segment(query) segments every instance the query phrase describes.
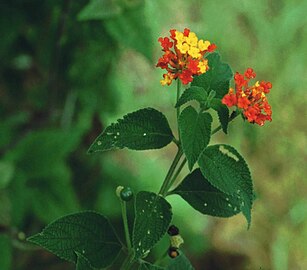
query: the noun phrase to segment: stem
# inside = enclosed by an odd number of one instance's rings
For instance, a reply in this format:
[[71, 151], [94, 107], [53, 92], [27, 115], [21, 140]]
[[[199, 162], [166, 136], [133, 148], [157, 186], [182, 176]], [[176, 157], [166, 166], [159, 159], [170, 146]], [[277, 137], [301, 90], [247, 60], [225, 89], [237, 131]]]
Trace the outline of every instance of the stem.
[[120, 200], [122, 213], [123, 225], [124, 223], [124, 229], [126, 241], [128, 252], [130, 255], [132, 247], [131, 244], [129, 229], [127, 215], [127, 211], [126, 202], [122, 200]]
[[129, 270], [133, 264], [131, 261], [132, 257], [133, 257], [133, 253], [132, 252], [129, 254], [128, 255], [124, 261], [120, 269], [121, 270]]
[[[181, 88], [180, 90], [181, 84], [179, 78], [177, 78], [177, 92], [176, 103], [177, 103], [180, 97], [180, 96]], [[180, 106], [178, 106], [176, 110], [177, 114], [177, 121], [178, 129], [178, 133], [179, 143], [180, 141], [180, 135], [179, 126], [178, 122], [180, 113]]]
[[180, 160], [180, 159], [183, 154], [183, 153], [180, 147], [172, 163], [166, 176], [160, 189], [159, 194], [160, 194], [164, 197], [168, 190], [167, 189], [169, 185], [169, 183], [175, 170], [177, 165]]
[[[167, 193], [166, 196], [171, 194], [169, 193], [168, 192], [168, 191], [174, 183], [176, 179], [180, 173], [184, 166], [187, 161], [186, 157], [185, 156], [178, 168], [173, 177], [168, 182], [168, 184], [166, 188], [165, 188]], [[230, 122], [237, 117], [240, 113], [236, 111], [234, 111], [229, 118], [229, 122]], [[222, 129], [222, 127], [220, 124], [218, 127], [214, 129], [211, 133], [211, 136], [218, 132], [218, 131]]]
[[186, 157], [184, 157], [184, 158], [179, 166], [177, 170], [169, 182], [169, 185], [168, 185], [166, 190], [168, 191], [172, 186], [176, 180], [178, 176], [183, 168], [187, 161]]

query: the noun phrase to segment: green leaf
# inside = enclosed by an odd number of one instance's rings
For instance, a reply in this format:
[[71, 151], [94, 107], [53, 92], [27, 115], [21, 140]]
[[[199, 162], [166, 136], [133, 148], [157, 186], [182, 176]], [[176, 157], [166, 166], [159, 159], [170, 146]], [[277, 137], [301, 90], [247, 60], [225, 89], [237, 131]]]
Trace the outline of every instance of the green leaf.
[[88, 260], [80, 253], [76, 252], [77, 257], [76, 270], [93, 270], [93, 269]]
[[122, 11], [122, 9], [120, 5], [114, 0], [91, 0], [81, 11], [78, 15], [78, 20], [95, 20], [106, 19], [115, 16], [119, 15]]
[[98, 268], [106, 267], [112, 264], [121, 249], [120, 243], [115, 233], [113, 228], [105, 217], [97, 213], [90, 211], [87, 211], [65, 216], [51, 223], [40, 233], [29, 238], [28, 241], [39, 245], [63, 259], [76, 263], [77, 259], [76, 252], [82, 254], [90, 263], [93, 267]]
[[127, 9], [123, 12], [121, 16], [117, 16], [103, 23], [111, 37], [115, 40], [125, 49], [128, 47], [139, 52], [145, 56], [149, 61], [152, 61], [154, 44], [155, 44], [154, 39], [152, 32], [152, 27], [150, 23], [151, 18], [147, 18], [145, 14], [145, 0], [140, 5]]
[[205, 103], [207, 99], [208, 95], [204, 88], [196, 86], [192, 86], [184, 91], [182, 95], [180, 97], [178, 101], [175, 106], [176, 108], [192, 100], [196, 100], [197, 101], [201, 104]]
[[203, 112], [197, 113], [195, 109], [191, 105], [182, 111], [179, 118], [179, 127], [180, 135], [182, 143], [182, 147], [188, 161], [189, 169], [192, 170], [193, 166], [197, 161], [201, 153], [209, 143], [211, 135], [211, 128], [212, 118], [209, 113]]
[[151, 192], [142, 191], [137, 194], [135, 204], [135, 218], [132, 241], [135, 252], [135, 259], [139, 259], [148, 253], [151, 249], [162, 237], [166, 232], [172, 219], [172, 215], [171, 206], [163, 197]]
[[121, 119], [107, 127], [98, 137], [90, 147], [88, 153], [110, 150], [116, 148], [122, 148], [126, 147], [130, 149], [137, 150], [157, 149], [165, 146], [171, 142], [173, 138], [172, 132], [170, 128], [167, 120], [162, 113], [152, 108], [145, 108], [126, 115]]
[[207, 147], [200, 156], [198, 161], [202, 174], [213, 186], [225, 193], [236, 197], [241, 200], [241, 210], [246, 218], [249, 226], [251, 221], [251, 211], [253, 199], [253, 185], [249, 169], [243, 157], [232, 147], [228, 145], [220, 144]]
[[217, 111], [220, 123], [222, 127], [223, 132], [226, 134], [227, 134], [228, 125], [229, 121], [229, 110], [227, 106], [221, 103], [221, 100], [216, 98], [213, 98], [210, 104], [212, 108], [216, 111]]
[[233, 74], [229, 65], [221, 62], [219, 53], [213, 53], [207, 56], [208, 61], [209, 69], [206, 73], [199, 75], [201, 76], [196, 76], [191, 84], [192, 86], [196, 86], [203, 87], [208, 93], [212, 90], [216, 91], [216, 97], [221, 98], [228, 92], [229, 88], [229, 82], [232, 78]]
[[165, 268], [159, 266], [153, 265], [149, 263], [145, 262], [146, 263], [141, 263], [138, 269], [139, 270], [165, 270]]
[[204, 214], [221, 217], [229, 217], [235, 215], [240, 212], [241, 204], [241, 200], [234, 196], [229, 195], [224, 193], [210, 184], [210, 183], [201, 173], [200, 169], [195, 169], [191, 174], [187, 175], [181, 183], [176, 189], [172, 191], [172, 194], [178, 194], [186, 201], [195, 209]]
[[2, 189], [6, 187], [10, 182], [13, 176], [14, 171], [14, 167], [13, 167], [12, 163], [4, 161], [0, 161], [0, 189]]
[[1, 235], [0, 233], [0, 250], [1, 250], [0, 254], [1, 270], [9, 270], [13, 269], [11, 268], [13, 256], [13, 251], [11, 243], [11, 239], [6, 235]]
[[194, 270], [194, 269], [190, 262], [183, 253], [183, 252], [180, 251], [180, 255], [173, 259], [172, 260], [168, 267], [167, 266], [166, 270]]

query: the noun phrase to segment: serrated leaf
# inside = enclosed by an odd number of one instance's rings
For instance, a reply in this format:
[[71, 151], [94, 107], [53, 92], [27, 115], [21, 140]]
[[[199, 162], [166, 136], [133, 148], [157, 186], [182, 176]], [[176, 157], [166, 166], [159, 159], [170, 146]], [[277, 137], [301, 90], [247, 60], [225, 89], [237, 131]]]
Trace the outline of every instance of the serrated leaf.
[[253, 199], [253, 185], [249, 169], [243, 157], [231, 146], [222, 144], [207, 147], [200, 156], [198, 162], [199, 166], [204, 177], [215, 187], [225, 193], [234, 196], [241, 200], [241, 210], [246, 218], [249, 226], [251, 221], [251, 211]]
[[97, 20], [106, 19], [115, 16], [119, 15], [122, 11], [122, 9], [120, 5], [114, 0], [91, 0], [81, 11], [78, 15], [78, 20]]
[[143, 263], [139, 266], [138, 270], [167, 270], [164, 268], [159, 266], [153, 265], [149, 263]]
[[213, 216], [222, 217], [229, 217], [235, 215], [240, 212], [241, 204], [242, 200], [238, 199], [237, 196], [232, 196], [223, 192], [211, 185], [209, 181], [202, 175], [200, 169], [195, 169], [191, 174], [187, 175], [181, 183], [176, 189], [172, 191], [172, 194], [178, 194], [186, 201], [195, 209], [201, 213]]
[[166, 232], [172, 219], [172, 215], [171, 206], [163, 197], [151, 192], [142, 191], [137, 194], [135, 204], [135, 218], [132, 241], [135, 253], [135, 259], [139, 259], [149, 252], [152, 248], [162, 237]]
[[112, 264], [121, 249], [120, 243], [115, 233], [113, 228], [105, 217], [95, 212], [88, 211], [78, 213], [65, 216], [51, 223], [40, 233], [29, 238], [28, 241], [39, 245], [63, 259], [76, 263], [77, 259], [76, 252], [82, 254], [90, 263], [93, 267], [98, 268], [106, 267]]
[[209, 70], [205, 73], [195, 77], [192, 82], [191, 86], [203, 87], [208, 93], [212, 90], [216, 91], [216, 97], [221, 98], [228, 92], [229, 88], [229, 82], [233, 75], [231, 69], [228, 64], [221, 62], [220, 56], [217, 52], [210, 54], [207, 58], [208, 60]]
[[207, 99], [208, 95], [208, 94], [204, 88], [196, 86], [192, 86], [184, 91], [182, 95], [180, 97], [178, 101], [175, 106], [176, 108], [192, 100], [196, 100], [197, 101], [201, 104], [205, 103]]
[[137, 150], [159, 149], [165, 146], [171, 142], [173, 138], [173, 135], [166, 118], [162, 113], [152, 108], [146, 108], [127, 114], [121, 119], [107, 127], [98, 137], [90, 147], [88, 153], [110, 150], [116, 148], [122, 148], [126, 147], [130, 149]]
[[213, 98], [210, 104], [211, 104], [211, 107], [217, 112], [220, 123], [222, 127], [223, 132], [226, 134], [227, 134], [228, 125], [229, 121], [229, 110], [227, 106], [221, 103], [221, 100], [216, 98]]
[[80, 253], [76, 252], [77, 257], [76, 270], [94, 270], [87, 259]]
[[169, 265], [166, 269], [167, 270], [195, 270], [193, 266], [192, 266], [190, 262], [186, 257], [183, 252], [180, 251], [180, 255], [173, 259]]
[[182, 147], [188, 161], [188, 166], [191, 171], [193, 167], [197, 161], [201, 153], [209, 143], [211, 135], [211, 128], [212, 118], [210, 114], [206, 112], [202, 112], [198, 113], [196, 111], [192, 106], [189, 106], [181, 112], [178, 123], [179, 123], [179, 127], [180, 135], [182, 143]]

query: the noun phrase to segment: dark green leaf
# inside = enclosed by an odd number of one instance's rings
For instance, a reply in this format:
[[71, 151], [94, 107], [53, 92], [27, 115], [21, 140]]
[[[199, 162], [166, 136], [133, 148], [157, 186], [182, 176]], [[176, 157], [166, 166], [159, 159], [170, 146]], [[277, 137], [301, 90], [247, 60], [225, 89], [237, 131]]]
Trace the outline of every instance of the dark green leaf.
[[191, 105], [182, 111], [179, 118], [179, 125], [180, 135], [182, 143], [182, 147], [188, 161], [189, 169], [192, 170], [193, 166], [197, 161], [201, 153], [209, 143], [211, 134], [211, 128], [212, 118], [209, 113], [203, 112], [197, 113], [195, 109]]
[[168, 267], [167, 266], [166, 270], [194, 270], [194, 269], [190, 262], [183, 253], [183, 252], [180, 251], [180, 255], [173, 259], [172, 260]]
[[138, 270], [164, 270], [166, 269], [159, 266], [153, 265], [149, 263], [143, 263], [139, 266]]
[[93, 269], [88, 260], [80, 253], [76, 252], [77, 257], [76, 270], [93, 270]]
[[153, 48], [154, 40], [149, 19], [145, 16], [144, 0], [143, 3], [133, 8], [126, 9], [121, 16], [117, 16], [111, 19], [104, 22], [104, 24], [109, 34], [122, 46], [126, 49], [128, 47], [141, 53], [150, 61], [152, 61]]
[[196, 86], [193, 86], [185, 90], [179, 99], [175, 106], [176, 108], [192, 100], [196, 100], [197, 101], [201, 104], [205, 103], [207, 99], [208, 95], [208, 94], [204, 88]]
[[1, 235], [0, 233], [0, 250], [1, 250], [0, 254], [1, 270], [9, 270], [13, 269], [11, 267], [13, 256], [12, 250], [11, 239], [6, 235]]
[[100, 151], [104, 151], [116, 148], [122, 148], [126, 147], [130, 149], [137, 150], [157, 149], [165, 146], [171, 142], [173, 138], [172, 132], [164, 115], [160, 112], [152, 108], [145, 108], [132, 113], [128, 114], [121, 119], [107, 127], [104, 131], [94, 142], [87, 152], [91, 153]]
[[216, 97], [221, 98], [228, 92], [229, 88], [229, 82], [233, 75], [231, 69], [228, 64], [222, 63], [220, 59], [220, 55], [217, 53], [212, 53], [207, 57], [209, 66], [209, 70], [205, 73], [200, 75], [201, 76], [196, 76], [191, 84], [192, 86], [196, 86], [203, 87], [208, 93], [212, 90], [216, 91]]
[[14, 167], [13, 167], [12, 163], [4, 161], [0, 161], [0, 189], [2, 189], [6, 187], [9, 183], [11, 180], [13, 176], [14, 171]]
[[215, 187], [228, 195], [237, 196], [237, 198], [241, 200], [241, 209], [247, 220], [249, 227], [251, 219], [251, 211], [253, 199], [253, 185], [249, 169], [243, 157], [232, 147], [228, 145], [221, 144], [207, 147], [200, 156], [198, 162], [202, 173], [207, 180]]
[[28, 239], [31, 242], [39, 245], [63, 259], [76, 263], [77, 259], [76, 252], [82, 254], [90, 263], [93, 267], [98, 268], [106, 267], [112, 264], [121, 249], [120, 243], [115, 233], [113, 228], [105, 217], [97, 213], [89, 211], [68, 215], [57, 220], [51, 223], [40, 233], [33, 236]]
[[135, 219], [133, 233], [133, 245], [135, 252], [135, 258], [137, 259], [142, 257], [148, 253], [151, 249], [161, 238], [166, 232], [171, 221], [172, 217], [171, 205], [166, 201], [163, 197], [151, 192], [142, 191], [137, 194], [135, 204]]
[[212, 186], [208, 180], [201, 173], [200, 169], [195, 169], [191, 174], [187, 175], [180, 185], [171, 193], [178, 194], [186, 201], [195, 209], [204, 214], [221, 217], [229, 217], [235, 215], [240, 212], [241, 204], [242, 200], [238, 199], [237, 197], [226, 194], [222, 192], [218, 189]]
[[229, 110], [227, 106], [221, 103], [221, 100], [216, 98], [213, 98], [210, 104], [212, 108], [216, 111], [217, 111], [220, 123], [222, 127], [223, 132], [226, 134], [227, 134], [228, 125], [229, 121]]
[[78, 15], [78, 19], [81, 20], [96, 20], [105, 19], [118, 15], [122, 12], [122, 8], [121, 7], [116, 1], [112, 0], [91, 0], [81, 11]]

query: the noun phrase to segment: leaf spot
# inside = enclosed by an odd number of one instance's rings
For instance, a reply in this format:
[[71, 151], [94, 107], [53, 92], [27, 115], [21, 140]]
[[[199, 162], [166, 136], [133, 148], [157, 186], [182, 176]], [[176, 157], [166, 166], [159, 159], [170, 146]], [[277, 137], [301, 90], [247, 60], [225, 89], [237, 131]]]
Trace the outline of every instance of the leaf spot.
[[233, 206], [229, 203], [228, 206], [231, 207]]
[[147, 232], [148, 235], [151, 233], [149, 229]]
[[204, 203], [204, 206], [207, 206], [207, 203]]
[[118, 132], [115, 134], [118, 136], [121, 134]]
[[101, 141], [98, 141], [97, 144], [98, 145], [100, 146], [102, 143]]
[[222, 145], [220, 147], [219, 145], [219, 150], [222, 154], [226, 155], [231, 158], [235, 160], [237, 163], [239, 160], [239, 158], [233, 153], [227, 149]]
[[143, 132], [143, 136], [146, 136], [148, 134], [144, 133]]
[[229, 201], [229, 198], [227, 196], [226, 201]]

